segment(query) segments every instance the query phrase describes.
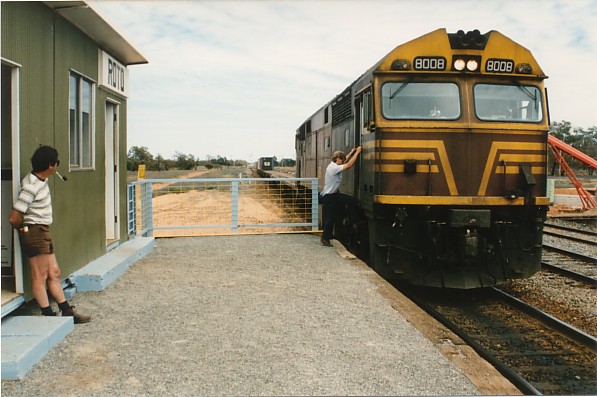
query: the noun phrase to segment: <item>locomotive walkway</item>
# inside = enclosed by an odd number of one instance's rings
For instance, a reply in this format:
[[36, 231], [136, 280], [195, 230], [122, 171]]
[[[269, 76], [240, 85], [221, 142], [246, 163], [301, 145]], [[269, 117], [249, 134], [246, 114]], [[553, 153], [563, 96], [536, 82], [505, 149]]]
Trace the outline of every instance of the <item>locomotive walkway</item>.
[[443, 395], [516, 394], [516, 389], [490, 389], [502, 381], [494, 369], [473, 357], [465, 346], [445, 332], [433, 337], [429, 326], [420, 332], [413, 324], [426, 316], [363, 263], [346, 252], [334, 241], [335, 248], [321, 247], [318, 236], [311, 234], [270, 234], [261, 235], [195, 237], [156, 239], [153, 251], [134, 263], [116, 280], [102, 291], [78, 293], [71, 299], [80, 311], [94, 316], [92, 322], [78, 325], [20, 380], [2, 381], [2, 396], [43, 396], [276, 395]]

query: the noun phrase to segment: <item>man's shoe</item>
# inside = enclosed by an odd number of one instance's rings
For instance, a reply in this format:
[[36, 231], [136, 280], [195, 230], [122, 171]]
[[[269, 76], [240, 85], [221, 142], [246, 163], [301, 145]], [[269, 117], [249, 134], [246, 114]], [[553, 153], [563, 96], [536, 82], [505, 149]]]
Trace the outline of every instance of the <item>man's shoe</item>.
[[325, 239], [321, 238], [321, 241], [322, 245], [330, 247], [332, 247], [332, 245], [328, 239]]
[[74, 317], [74, 323], [77, 324], [86, 323], [90, 321], [92, 317], [84, 315], [75, 312], [74, 308], [76, 307], [72, 306], [70, 308], [62, 312], [62, 316], [70, 316]]

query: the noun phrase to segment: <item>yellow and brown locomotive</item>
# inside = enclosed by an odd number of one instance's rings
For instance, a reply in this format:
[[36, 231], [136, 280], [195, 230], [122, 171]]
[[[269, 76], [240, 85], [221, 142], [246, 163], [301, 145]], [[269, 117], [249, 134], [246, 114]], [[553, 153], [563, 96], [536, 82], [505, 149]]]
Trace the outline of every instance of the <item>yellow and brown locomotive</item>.
[[439, 29], [397, 47], [306, 120], [296, 132], [297, 177], [317, 177], [322, 187], [325, 170], [335, 150], [349, 151], [352, 146], [363, 145], [363, 152], [355, 168], [345, 172], [340, 192], [356, 197], [366, 221], [355, 225], [348, 222], [348, 210], [335, 222], [335, 236], [359, 249], [377, 271], [386, 276], [407, 280], [417, 285], [457, 288], [473, 288], [495, 285], [510, 279], [529, 277], [540, 269], [543, 225], [549, 203], [546, 193], [546, 160], [548, 125], [547, 95], [543, 81], [547, 78], [530, 51], [497, 31], [447, 33], [445, 29]]

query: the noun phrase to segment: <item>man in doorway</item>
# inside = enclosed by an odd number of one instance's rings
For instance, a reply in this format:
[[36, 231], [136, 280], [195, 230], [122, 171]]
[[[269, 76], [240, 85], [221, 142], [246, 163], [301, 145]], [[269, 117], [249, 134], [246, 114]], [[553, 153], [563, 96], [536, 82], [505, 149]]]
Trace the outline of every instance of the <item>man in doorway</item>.
[[[362, 150], [362, 145], [352, 149], [347, 156], [341, 151], [334, 152], [331, 162], [326, 169], [324, 187], [320, 195], [320, 201], [323, 205], [323, 232], [321, 241], [324, 246], [332, 246], [329, 240], [333, 238], [334, 220], [336, 216], [337, 208], [342, 204], [348, 204], [351, 208], [351, 216], [354, 217], [356, 206], [356, 198], [338, 192], [342, 181], [342, 172], [350, 168], [355, 164], [358, 157]], [[356, 222], [356, 219], [351, 219], [352, 222]]]
[[34, 296], [44, 316], [55, 316], [56, 314], [51, 308], [46, 287], [58, 305], [63, 316], [72, 316], [76, 324], [89, 322], [92, 318], [75, 312], [74, 307], [67, 302], [61, 285], [60, 276], [61, 272], [57, 262], [50, 234], [50, 226], [53, 220], [51, 198], [48, 182], [48, 178], [55, 173], [60, 163], [57, 150], [49, 146], [40, 146], [31, 157], [32, 172], [26, 175], [22, 182], [18, 198], [9, 216], [9, 221], [14, 228], [18, 230], [22, 248], [28, 257], [31, 270], [32, 288]]

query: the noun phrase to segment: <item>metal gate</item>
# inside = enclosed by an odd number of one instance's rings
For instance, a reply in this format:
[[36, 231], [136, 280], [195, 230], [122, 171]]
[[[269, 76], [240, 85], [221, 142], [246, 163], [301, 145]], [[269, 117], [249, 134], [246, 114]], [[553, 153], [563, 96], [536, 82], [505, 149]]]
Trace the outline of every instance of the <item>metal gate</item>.
[[128, 188], [127, 224], [129, 235], [137, 235], [161, 237], [210, 235], [219, 234], [249, 234], [302, 231], [318, 231], [318, 182], [316, 178], [204, 178], [202, 179], [150, 179], [129, 183]]

